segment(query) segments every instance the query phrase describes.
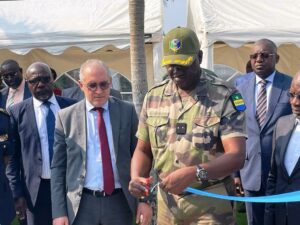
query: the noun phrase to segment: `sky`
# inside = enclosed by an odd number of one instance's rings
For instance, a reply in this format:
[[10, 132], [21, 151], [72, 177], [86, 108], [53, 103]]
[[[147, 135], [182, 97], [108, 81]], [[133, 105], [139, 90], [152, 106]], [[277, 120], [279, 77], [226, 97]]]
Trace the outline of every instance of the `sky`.
[[164, 31], [165, 33], [169, 31], [169, 30], [178, 26], [186, 26], [186, 20], [187, 20], [186, 16], [187, 12], [187, 8], [186, 6], [187, 0], [168, 0], [167, 3], [164, 8]]

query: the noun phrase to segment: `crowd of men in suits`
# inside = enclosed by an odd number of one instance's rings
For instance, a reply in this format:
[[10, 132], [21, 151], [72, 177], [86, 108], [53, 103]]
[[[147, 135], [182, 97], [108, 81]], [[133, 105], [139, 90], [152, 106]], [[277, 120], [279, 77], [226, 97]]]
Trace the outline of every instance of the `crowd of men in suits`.
[[[53, 95], [53, 74], [47, 64], [40, 62], [31, 63], [25, 73], [15, 60], [5, 60], [0, 67], [0, 75], [7, 87], [1, 90], [0, 103], [0, 225], [9, 225], [16, 213], [19, 220], [29, 225], [75, 225], [88, 224], [131, 225], [134, 218], [143, 225], [149, 224], [152, 213], [146, 202], [139, 202], [129, 192], [128, 187], [130, 180], [130, 165], [137, 141], [136, 135], [138, 120], [133, 104], [121, 100], [120, 92], [111, 89], [112, 81], [107, 67], [102, 61], [93, 59], [83, 63], [80, 69], [80, 78], [78, 87], [62, 90], [62, 96]], [[276, 46], [271, 40], [262, 39], [254, 43], [250, 56], [250, 61], [253, 71], [236, 79], [236, 87], [245, 101], [247, 129], [246, 154], [243, 168], [235, 174], [237, 191], [243, 190], [246, 196], [252, 197], [289, 192], [300, 189], [300, 141], [300, 72], [293, 78], [274, 69], [279, 59]], [[300, 203], [274, 204], [246, 203], [248, 225], [290, 225], [297, 224], [300, 214]]]

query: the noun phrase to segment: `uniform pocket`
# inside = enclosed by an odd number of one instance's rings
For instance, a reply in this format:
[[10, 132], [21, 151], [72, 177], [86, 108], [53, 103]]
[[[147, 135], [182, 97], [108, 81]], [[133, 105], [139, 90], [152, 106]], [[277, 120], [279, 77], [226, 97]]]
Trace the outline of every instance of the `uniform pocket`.
[[168, 126], [169, 122], [169, 118], [167, 117], [148, 117], [146, 121], [147, 124], [149, 129], [149, 135], [150, 141], [152, 146], [156, 148], [161, 148], [165, 146], [166, 145], [167, 137]]
[[206, 150], [208, 151], [216, 148], [216, 145], [218, 137], [218, 132], [220, 121], [220, 117], [215, 116], [207, 117], [209, 116], [205, 117], [199, 117], [194, 119], [193, 122], [193, 131], [192, 129], [193, 137], [193, 146], [198, 149]]

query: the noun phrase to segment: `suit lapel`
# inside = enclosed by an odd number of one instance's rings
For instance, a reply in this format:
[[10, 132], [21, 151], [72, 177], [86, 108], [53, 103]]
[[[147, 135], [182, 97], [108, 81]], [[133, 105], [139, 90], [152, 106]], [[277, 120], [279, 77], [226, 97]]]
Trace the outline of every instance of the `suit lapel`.
[[292, 133], [293, 132], [295, 123], [294, 116], [289, 116], [284, 127], [281, 129], [287, 130], [287, 132], [281, 132], [287, 135], [284, 135], [282, 141], [280, 149], [280, 159], [282, 170], [283, 170], [286, 177], [290, 177], [289, 176], [286, 169], [284, 161], [286, 152], [288, 147], [289, 141], [291, 137]]
[[[293, 174], [297, 173], [299, 171], [300, 167], [300, 158], [298, 158], [298, 160], [292, 172], [291, 176], [293, 176]], [[292, 131], [295, 129], [295, 121], [294, 117], [291, 116], [291, 119], [293, 123], [293, 126]], [[291, 132], [290, 137], [292, 133], [292, 132]]]
[[112, 129], [113, 140], [114, 146], [114, 150], [117, 158], [118, 152], [119, 135], [120, 129], [120, 125], [121, 121], [120, 114], [121, 116], [120, 109], [118, 102], [112, 98], [109, 98], [109, 109], [111, 125]]
[[25, 82], [24, 90], [24, 94], [23, 99], [24, 100], [31, 97], [32, 96], [28, 86], [28, 84], [29, 83]]
[[[78, 108], [74, 109], [75, 110], [75, 121], [77, 122], [76, 125], [74, 124], [76, 128], [75, 128], [77, 133], [78, 143], [80, 147], [82, 147], [83, 150], [81, 155], [83, 160], [82, 161], [84, 165], [84, 169], [85, 167], [86, 159], [87, 141], [87, 135], [86, 116], [86, 104], [85, 100], [83, 100], [79, 102]], [[72, 126], [72, 124], [69, 125]]]
[[5, 109], [6, 107], [6, 103], [9, 91], [9, 89], [10, 88], [6, 87], [5, 88], [1, 90], [1, 108]]
[[61, 109], [62, 109], [69, 106], [70, 105], [66, 104], [66, 101], [65, 101], [61, 98], [59, 96], [55, 96], [56, 99], [60, 108]]
[[39, 151], [37, 151], [38, 154], [42, 154], [41, 151], [41, 143], [38, 131], [38, 129], [36, 121], [35, 112], [33, 104], [33, 98], [29, 98], [31, 99], [27, 102], [26, 110], [25, 111], [26, 115], [24, 117], [25, 120], [25, 117], [27, 122], [26, 126], [31, 126], [31, 129], [27, 129], [29, 130], [33, 133], [31, 134], [35, 137], [35, 141], [36, 139], [39, 147], [40, 147]]
[[273, 82], [272, 87], [272, 89], [270, 95], [268, 108], [266, 116], [266, 120], [262, 128], [263, 129], [269, 121], [271, 118], [273, 114], [277, 104], [280, 96], [282, 92], [282, 76], [279, 76], [278, 72], [276, 71]]

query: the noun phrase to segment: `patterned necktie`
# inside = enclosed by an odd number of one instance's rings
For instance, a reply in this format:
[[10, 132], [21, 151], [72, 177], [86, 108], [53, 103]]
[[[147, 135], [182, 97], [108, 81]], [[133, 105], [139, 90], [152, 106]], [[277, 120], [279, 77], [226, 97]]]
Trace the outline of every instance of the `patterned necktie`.
[[267, 101], [266, 86], [267, 82], [266, 80], [262, 80], [260, 81], [259, 82], [260, 87], [259, 92], [257, 98], [257, 99], [256, 118], [258, 122], [260, 128], [261, 128], [265, 121], [266, 115], [267, 105]]
[[104, 191], [105, 193], [110, 195], [114, 190], [115, 185], [114, 184], [114, 178], [110, 153], [108, 141], [105, 124], [103, 117], [103, 108], [95, 108], [98, 114], [97, 120], [98, 130], [100, 142], [102, 161], [103, 171]]
[[6, 110], [9, 111], [10, 106], [14, 105], [14, 98], [16, 94], [17, 90], [18, 89], [11, 89], [11, 93], [12, 93], [8, 99], [7, 98], [6, 106]]
[[43, 103], [47, 108], [46, 122], [47, 128], [48, 141], [49, 151], [49, 161], [51, 166], [51, 163], [53, 155], [53, 150], [54, 138], [55, 120], [55, 116], [53, 112], [50, 107], [51, 103], [52, 102], [47, 101]]

